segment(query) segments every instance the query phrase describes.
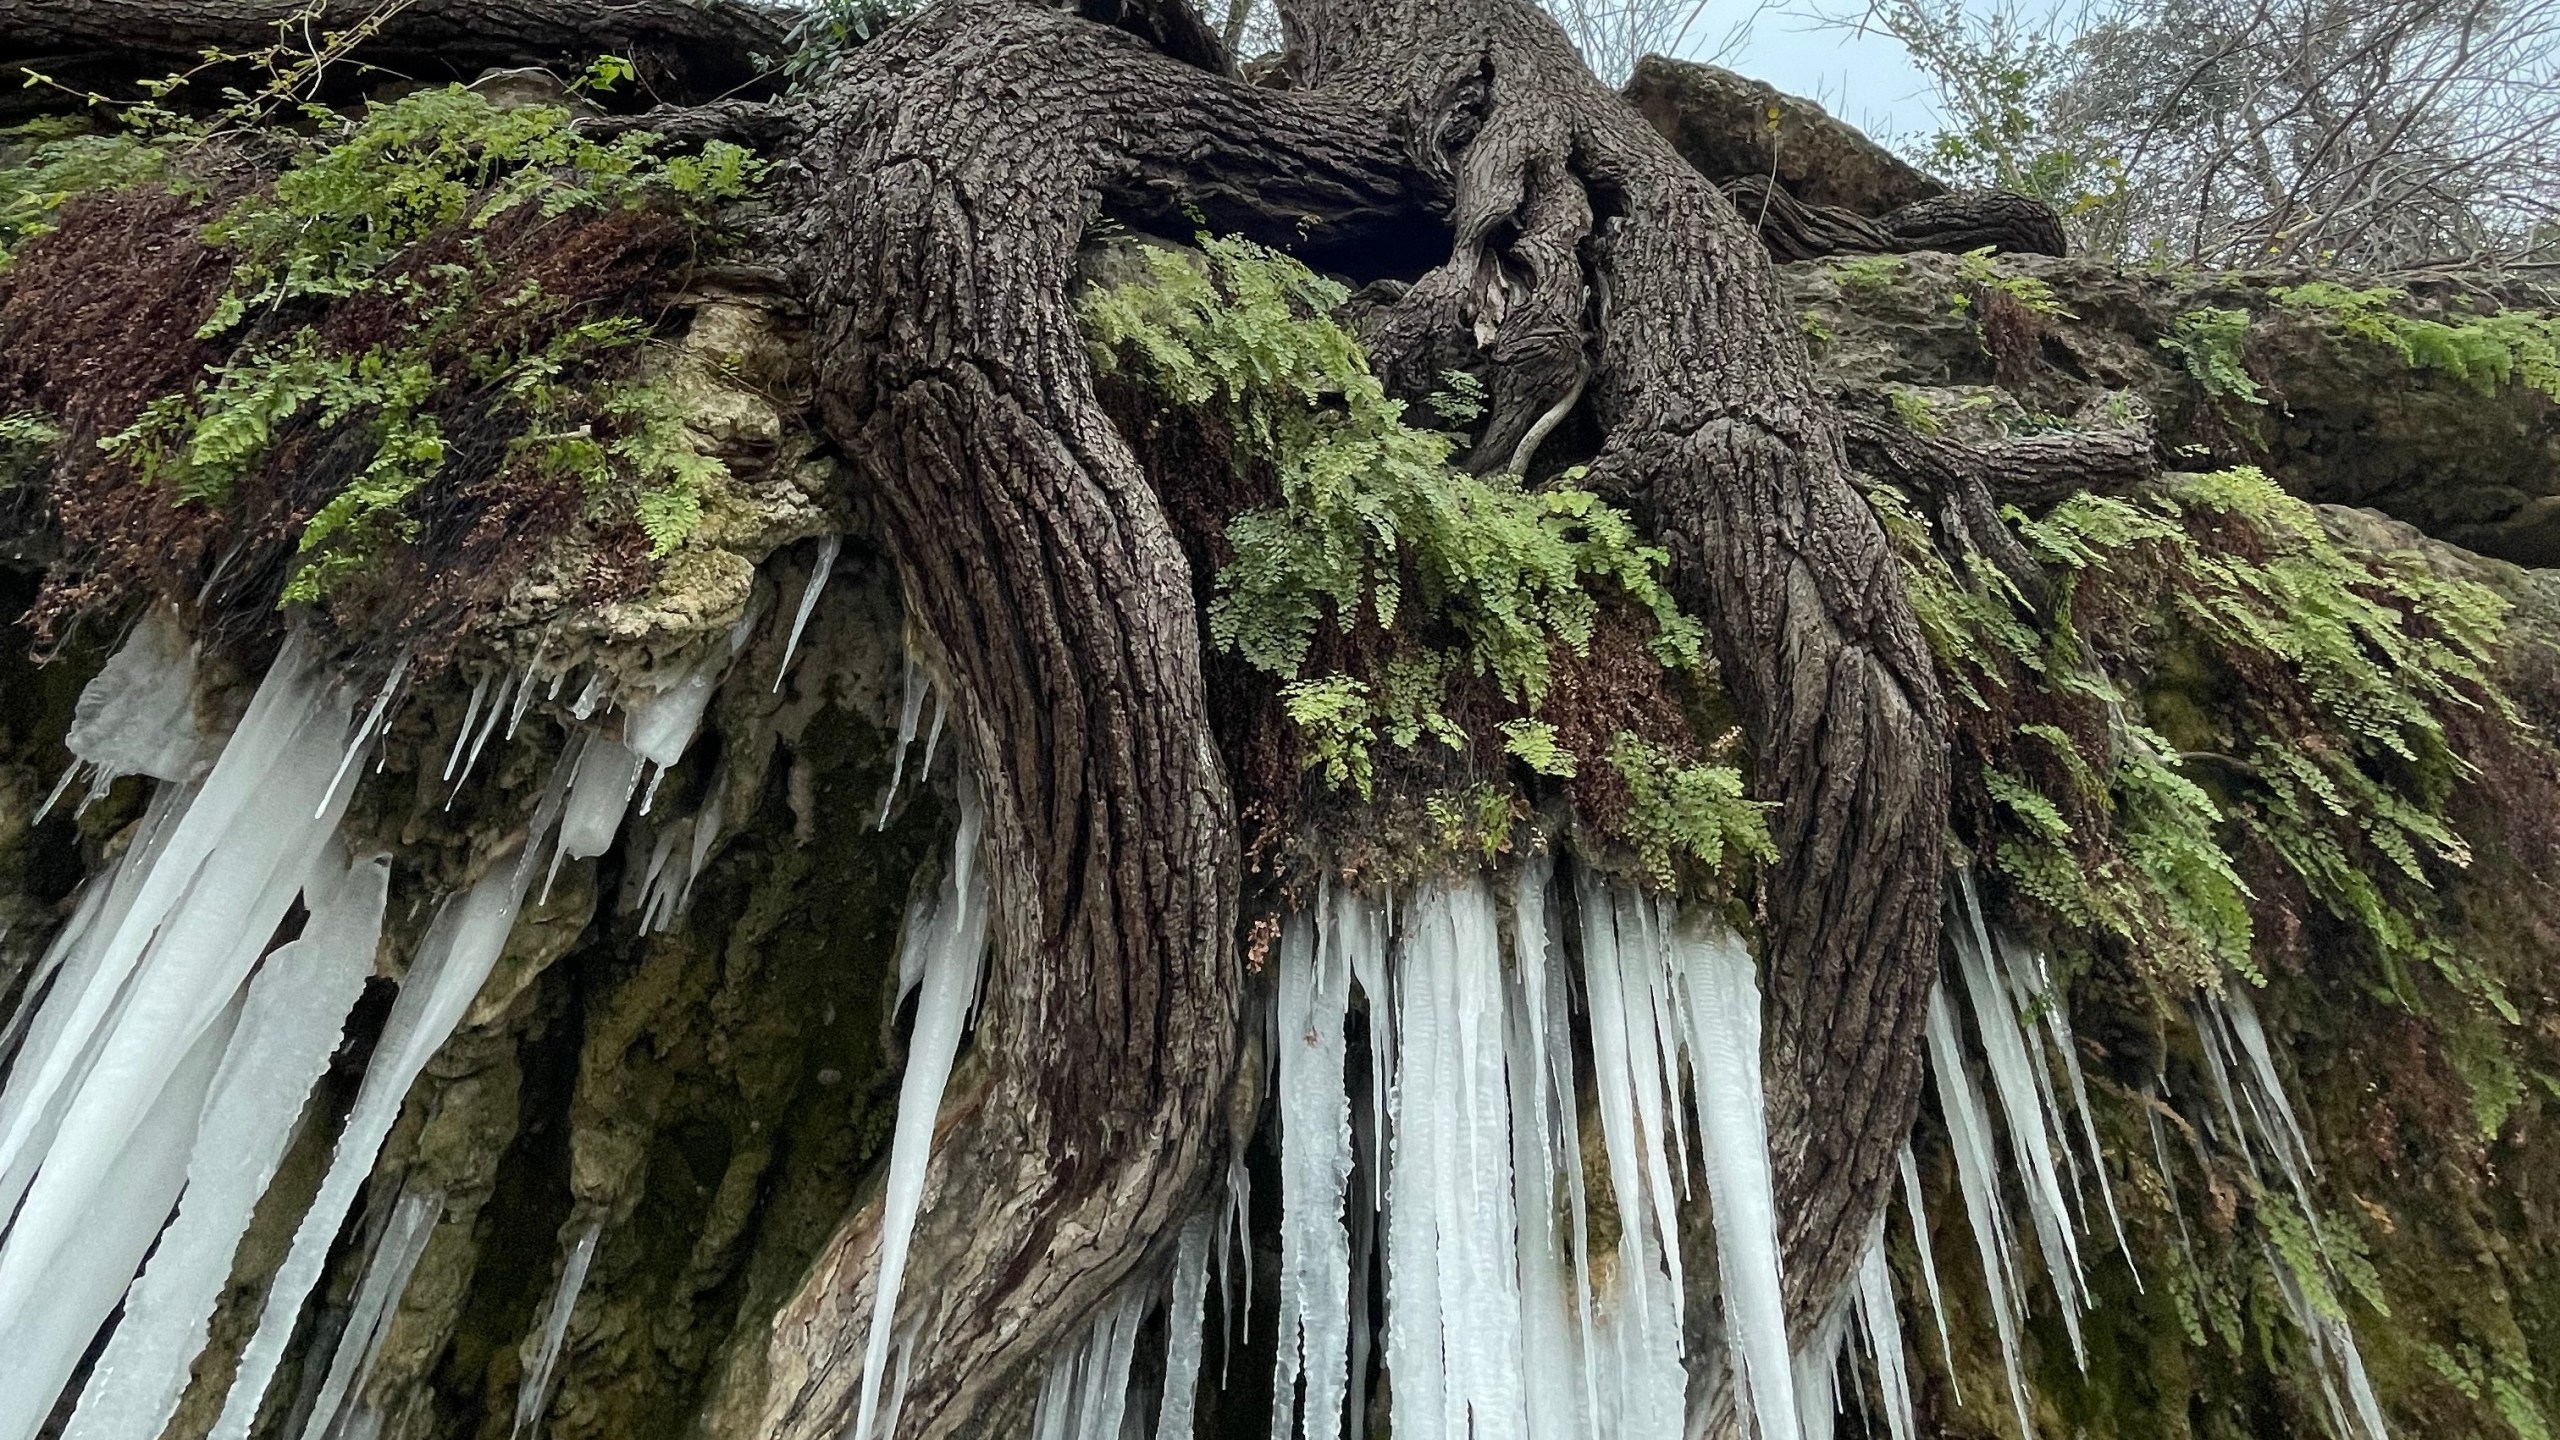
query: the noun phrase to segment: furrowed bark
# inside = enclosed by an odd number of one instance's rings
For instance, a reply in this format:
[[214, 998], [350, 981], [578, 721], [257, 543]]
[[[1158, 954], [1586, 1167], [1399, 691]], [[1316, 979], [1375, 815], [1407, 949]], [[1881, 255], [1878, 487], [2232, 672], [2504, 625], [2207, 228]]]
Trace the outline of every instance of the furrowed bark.
[[[914, 1337], [900, 1430], [910, 1436], [998, 1434], [1045, 1357], [1200, 1203], [1238, 1052], [1237, 820], [1206, 715], [1200, 633], [1188, 566], [1134, 457], [1098, 406], [1068, 284], [1095, 197], [1252, 151], [1271, 195], [1381, 196], [1415, 188], [1398, 155], [1302, 99], [1249, 89], [1068, 14], [996, 0], [962, 0], [932, 10], [851, 56], [819, 105], [801, 161], [815, 188], [805, 245], [824, 421], [863, 476], [986, 806], [997, 937], [967, 1089], [947, 1102], [897, 1326]], [[761, 1436], [836, 1439], [856, 1415], [880, 1240], [876, 1202], [847, 1221], [775, 1326]]]
[[1673, 551], [1678, 592], [1708, 622], [1725, 682], [1743, 716], [1780, 855], [1763, 884], [1768, 1101], [1792, 1319], [1811, 1327], [1848, 1274], [1918, 1105], [1920, 1025], [1935, 966], [1947, 781], [1943, 707], [1933, 668], [1879, 526], [1850, 480], [1838, 418], [1813, 387], [1809, 362], [1762, 246], [1725, 196], [1589, 73], [1553, 22], [1523, 0], [1304, 0], [1283, 6], [1299, 80], [1391, 115], [1418, 165], [1453, 178], [1455, 252], [1374, 323], [1384, 357], [1445, 352], [1452, 336], [1479, 335], [1507, 378], [1493, 386], [1492, 434], [1505, 438], [1566, 396], [1589, 363], [1596, 412], [1608, 435], [1588, 482], [1642, 503]]
[[491, 68], [542, 67], [573, 76], [601, 54], [635, 59], [655, 98], [673, 101], [743, 93], [770, 94], [776, 87], [770, 64], [785, 53], [789, 14], [750, 0], [412, 0], [396, 5], [376, 0], [282, 0], [0, 0], [0, 115], [23, 113], [57, 101], [59, 92], [21, 89], [21, 76], [39, 73], [76, 90], [106, 89], [197, 68], [208, 51], [249, 52], [280, 43], [303, 50], [372, 23], [347, 70], [370, 83], [391, 76], [437, 81], [468, 80]]

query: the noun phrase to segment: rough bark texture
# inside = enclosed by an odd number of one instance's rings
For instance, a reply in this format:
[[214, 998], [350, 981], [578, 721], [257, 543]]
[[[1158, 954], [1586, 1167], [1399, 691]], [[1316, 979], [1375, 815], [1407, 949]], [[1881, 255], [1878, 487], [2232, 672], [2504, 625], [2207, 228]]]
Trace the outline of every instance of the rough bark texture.
[[2060, 256], [2067, 253], [2067, 242], [2052, 208], [2025, 195], [2002, 191], [1953, 192], [1915, 201], [1872, 218], [1846, 207], [1807, 203], [1766, 175], [1743, 175], [1722, 182], [1727, 195], [1757, 231], [1772, 255], [1782, 261], [1800, 261], [1842, 254], [1898, 254], [1930, 251], [1963, 252], [1987, 247], [2002, 252]]
[[[490, 68], [539, 66], [574, 75], [601, 53], [634, 58], [656, 99], [677, 100], [774, 89], [767, 60], [784, 54], [789, 16], [747, 0], [413, 0], [391, 10], [361, 50], [369, 78], [469, 79]], [[312, 20], [308, 0], [0, 0], [0, 115], [22, 112], [45, 97], [19, 94], [18, 77], [31, 71], [77, 88], [101, 88], [196, 68], [210, 49], [237, 51], [275, 43], [289, 23], [297, 40], [347, 31], [383, 8], [370, 0], [330, 0]]]

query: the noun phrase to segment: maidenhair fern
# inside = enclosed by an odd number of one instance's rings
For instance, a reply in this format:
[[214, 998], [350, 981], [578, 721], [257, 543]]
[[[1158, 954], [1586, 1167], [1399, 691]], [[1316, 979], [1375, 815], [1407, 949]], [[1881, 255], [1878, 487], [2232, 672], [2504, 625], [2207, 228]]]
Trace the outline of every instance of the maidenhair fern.
[[[2003, 761], [1980, 778], [1990, 805], [1982, 848], [2021, 893], [2068, 927], [2114, 933], [2156, 971], [2209, 983], [2223, 967], [2253, 974], [2250, 898], [2233, 850], [2244, 841], [2280, 862], [2307, 894], [2362, 933], [2400, 991], [2403, 962], [2422, 958], [2475, 994], [2489, 989], [2424, 924], [2433, 867], [2464, 865], [2469, 854], [2442, 814], [2451, 786], [2469, 772], [2446, 738], [2452, 710], [2505, 705], [2489, 678], [2505, 605], [2482, 587], [2433, 575], [2415, 556], [2351, 556], [2327, 537], [2314, 513], [2253, 469], [2178, 477], [2144, 499], [2075, 495], [2040, 518], [2009, 513], [2020, 539], [2058, 587], [2041, 613], [1985, 562], [1958, 572], [1936, 548], [1928, 525], [1888, 491], [1875, 503], [1903, 561], [1921, 623], [1957, 703], [1989, 717]], [[2178, 691], [2197, 684], [2212, 689], [2211, 717], [2201, 730]], [[2103, 648], [2082, 626], [2105, 627]]]

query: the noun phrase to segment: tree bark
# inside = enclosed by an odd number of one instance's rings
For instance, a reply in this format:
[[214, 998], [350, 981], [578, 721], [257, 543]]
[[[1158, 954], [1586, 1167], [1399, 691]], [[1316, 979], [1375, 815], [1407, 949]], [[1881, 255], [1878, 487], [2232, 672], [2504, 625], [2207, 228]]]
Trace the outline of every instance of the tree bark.
[[774, 92], [772, 66], [785, 52], [789, 15], [751, 0], [411, 0], [393, 7], [378, 0], [325, 0], [315, 14], [309, 0], [0, 0], [0, 114], [24, 113], [52, 100], [43, 90], [22, 91], [19, 78], [32, 71], [76, 89], [105, 89], [196, 68], [209, 50], [236, 52], [282, 43], [309, 49], [331, 34], [347, 32], [379, 15], [382, 21], [358, 51], [370, 80], [390, 75], [435, 81], [468, 80], [491, 68], [542, 67], [573, 76], [601, 54], [618, 54], [637, 61], [655, 98], [671, 101]]

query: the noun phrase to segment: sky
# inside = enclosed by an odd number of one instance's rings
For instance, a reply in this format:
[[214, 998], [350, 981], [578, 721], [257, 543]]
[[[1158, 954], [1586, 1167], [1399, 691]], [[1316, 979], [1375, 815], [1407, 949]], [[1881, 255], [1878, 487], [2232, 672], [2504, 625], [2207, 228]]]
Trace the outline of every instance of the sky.
[[1725, 6], [1712, 4], [1682, 48], [1687, 58], [1708, 60], [1822, 104], [1827, 110], [1883, 141], [1892, 136], [1925, 136], [1937, 130], [1940, 118], [1929, 100], [1928, 84], [1897, 41], [1877, 30], [1857, 34], [1849, 26], [1823, 23], [1822, 13], [1856, 15], [1856, 10], [1795, 0], [1764, 7], [1743, 27], [1715, 15]]

